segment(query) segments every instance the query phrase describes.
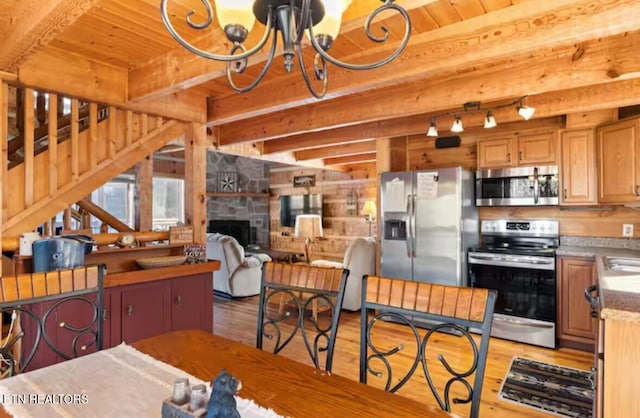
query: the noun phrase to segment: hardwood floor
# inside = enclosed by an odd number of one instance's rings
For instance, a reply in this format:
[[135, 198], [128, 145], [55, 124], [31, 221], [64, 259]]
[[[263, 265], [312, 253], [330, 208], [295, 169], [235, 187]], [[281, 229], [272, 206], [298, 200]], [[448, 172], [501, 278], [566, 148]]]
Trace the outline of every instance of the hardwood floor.
[[[593, 357], [592, 353], [569, 349], [552, 350], [493, 338], [490, 344], [482, 394], [481, 417], [533, 418], [551, 416], [532, 409], [499, 400], [497, 396], [513, 355], [586, 370], [592, 366]], [[216, 298], [214, 302], [214, 333], [255, 347], [256, 336], [258, 296], [235, 300]], [[360, 312], [342, 311], [333, 362], [333, 373], [358, 381], [359, 371]], [[464, 355], [468, 347], [463, 346], [460, 339], [449, 335], [443, 335], [435, 339], [445, 347], [441, 351], [454, 366], [465, 367], [470, 362], [469, 357]], [[398, 395], [434, 404], [436, 403], [425, 381], [416, 375], [409, 384], [398, 391]], [[296, 338], [297, 345], [284, 349], [279, 355], [312, 365], [300, 338]], [[394, 343], [407, 334], [400, 324], [386, 323], [380, 336], [381, 340], [394, 338]], [[468, 407], [464, 405], [453, 405], [453, 412], [465, 417], [468, 413]], [[431, 372], [437, 385], [445, 380], [445, 372]], [[408, 355], [403, 363], [407, 368], [411, 361]], [[406, 338], [404, 342], [409, 352], [410, 339]], [[369, 378], [369, 384], [376, 385], [375, 379]]]

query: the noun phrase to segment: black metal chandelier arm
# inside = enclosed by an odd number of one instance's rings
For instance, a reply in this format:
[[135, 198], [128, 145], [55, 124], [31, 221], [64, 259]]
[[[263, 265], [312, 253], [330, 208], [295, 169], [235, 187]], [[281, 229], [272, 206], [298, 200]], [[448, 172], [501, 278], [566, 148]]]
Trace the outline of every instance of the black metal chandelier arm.
[[212, 23], [213, 19], [213, 9], [210, 4], [208, 0], [201, 0], [202, 3], [206, 10], [207, 14], [207, 18], [205, 22], [200, 24], [192, 22], [191, 17], [196, 13], [193, 9], [187, 13], [186, 18], [187, 24], [191, 27], [195, 29], [203, 29], [207, 27]]
[[[309, 91], [315, 98], [320, 99], [324, 97], [326, 93], [328, 84], [328, 70], [326, 62], [324, 58], [317, 53], [316, 58], [314, 61], [314, 71], [317, 79], [322, 81], [322, 89], [319, 93], [315, 90], [311, 82], [306, 69], [302, 52], [302, 48], [299, 44], [295, 47], [301, 72], [306, 85]], [[322, 64], [322, 69], [318, 65], [318, 57]]]
[[238, 87], [234, 82], [232, 76], [232, 72], [243, 72], [246, 67], [246, 62], [247, 58], [237, 60], [240, 61], [244, 61], [241, 65], [238, 70], [233, 70], [231, 67], [236, 63], [232, 62], [227, 62], [226, 69], [227, 80], [230, 86], [234, 91], [242, 93], [248, 92], [257, 86], [265, 76], [271, 65], [276, 52], [277, 40], [277, 35], [275, 27], [273, 30], [273, 39], [270, 51], [262, 69], [257, 78], [248, 85], [244, 87]]
[[300, 20], [297, 27], [296, 38], [294, 41], [297, 45], [301, 43], [304, 35], [304, 31], [306, 28], [310, 20], [310, 16], [311, 12], [310, 7], [311, 0], [302, 0], [302, 5], [300, 9], [302, 11], [308, 10], [309, 13], [300, 12]]
[[380, 13], [387, 10], [395, 10], [402, 16], [405, 22], [405, 32], [402, 40], [399, 46], [392, 54], [381, 60], [376, 62], [365, 64], [354, 64], [346, 63], [331, 56], [320, 46], [313, 33], [313, 23], [310, 16], [308, 17], [310, 22], [309, 27], [311, 42], [316, 51], [325, 59], [333, 64], [346, 69], [353, 70], [366, 70], [378, 68], [390, 62], [399, 56], [405, 48], [409, 41], [411, 30], [411, 22], [408, 13], [405, 9], [389, 0], [385, 4], [379, 7], [370, 14], [365, 23], [365, 30], [368, 38], [374, 42], [381, 43], [388, 40], [388, 29], [383, 26], [381, 28], [385, 35], [381, 37], [375, 37], [370, 30], [370, 26], [374, 18]]
[[[195, 54], [206, 58], [219, 61], [230, 62], [241, 60], [249, 57], [255, 54], [262, 49], [268, 40], [272, 27], [272, 22], [273, 12], [270, 6], [268, 10], [268, 17], [263, 36], [256, 46], [238, 55], [221, 55], [208, 52], [194, 46], [179, 35], [170, 21], [167, 10], [167, 6], [168, 0], [161, 0], [161, 18], [166, 28], [172, 37], [181, 45], [186, 49]], [[202, 24], [193, 24], [190, 20], [193, 10], [187, 13], [187, 23], [193, 28], [199, 30], [204, 29], [209, 26], [213, 22], [208, 20]], [[208, 3], [208, 0], [201, 0], [205, 3]]]

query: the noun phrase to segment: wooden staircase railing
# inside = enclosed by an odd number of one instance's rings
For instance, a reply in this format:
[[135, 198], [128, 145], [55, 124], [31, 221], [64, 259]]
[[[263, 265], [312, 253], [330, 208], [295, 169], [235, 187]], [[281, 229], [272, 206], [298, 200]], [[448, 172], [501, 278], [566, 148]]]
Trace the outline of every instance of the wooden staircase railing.
[[10, 74], [0, 73], [0, 138], [2, 142], [2, 165], [0, 169], [2, 212], [2, 220], [0, 224], [0, 236], [17, 236], [24, 231], [30, 231], [47, 222], [74, 203], [81, 201], [94, 190], [129, 168], [168, 142], [184, 135], [185, 129], [183, 123], [108, 106], [108, 118], [100, 121], [99, 112], [100, 104], [88, 103], [88, 129], [80, 130], [80, 108], [78, 99], [71, 98], [71, 113], [69, 119], [69, 141], [60, 141], [58, 122], [64, 123], [58, 116], [58, 96], [52, 93], [48, 95], [47, 147], [40, 150], [36, 150], [36, 133], [34, 129], [34, 94], [31, 88], [23, 88], [24, 129], [22, 133], [24, 156], [23, 161], [10, 170], [8, 166], [8, 126], [9, 122], [8, 105], [8, 85], [16, 78]]

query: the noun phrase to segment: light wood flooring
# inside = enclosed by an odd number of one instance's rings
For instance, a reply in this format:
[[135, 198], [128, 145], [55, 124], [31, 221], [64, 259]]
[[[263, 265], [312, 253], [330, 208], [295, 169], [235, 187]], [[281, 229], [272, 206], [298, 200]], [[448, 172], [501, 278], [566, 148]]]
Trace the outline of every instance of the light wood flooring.
[[[594, 358], [591, 353], [566, 348], [554, 350], [492, 338], [490, 345], [482, 393], [481, 417], [499, 417], [530, 418], [551, 416], [533, 409], [500, 400], [497, 396], [513, 356], [519, 356], [589, 371]], [[255, 347], [258, 297], [233, 300], [214, 298], [214, 333]], [[334, 355], [333, 373], [358, 381], [359, 377], [360, 312], [342, 311]], [[462, 343], [462, 339], [447, 335], [442, 335], [434, 340], [443, 346], [442, 352], [448, 360], [461, 369], [470, 363], [470, 356], [466, 355], [468, 348]], [[399, 396], [403, 396], [425, 402], [437, 404], [424, 380], [415, 375], [410, 384], [396, 392]], [[404, 342], [409, 352], [410, 339], [404, 326], [386, 322], [380, 335], [381, 340], [394, 339], [406, 337]], [[279, 354], [300, 362], [312, 364], [301, 342], [299, 345], [288, 347]], [[468, 417], [468, 405], [453, 405], [453, 412]], [[431, 372], [437, 385], [439, 381], [444, 381], [445, 372]], [[369, 378], [369, 384], [379, 386], [373, 378]], [[411, 360], [407, 357], [404, 363], [409, 366]]]

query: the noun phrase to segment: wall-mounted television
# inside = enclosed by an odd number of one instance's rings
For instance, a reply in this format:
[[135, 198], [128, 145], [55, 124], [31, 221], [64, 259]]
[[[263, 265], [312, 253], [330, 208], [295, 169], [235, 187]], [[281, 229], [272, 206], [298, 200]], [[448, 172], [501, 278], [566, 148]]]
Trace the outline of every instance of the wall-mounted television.
[[294, 227], [296, 216], [302, 214], [316, 214], [322, 216], [322, 194], [307, 194], [305, 195], [286, 195], [280, 196], [280, 222], [282, 227]]

